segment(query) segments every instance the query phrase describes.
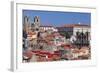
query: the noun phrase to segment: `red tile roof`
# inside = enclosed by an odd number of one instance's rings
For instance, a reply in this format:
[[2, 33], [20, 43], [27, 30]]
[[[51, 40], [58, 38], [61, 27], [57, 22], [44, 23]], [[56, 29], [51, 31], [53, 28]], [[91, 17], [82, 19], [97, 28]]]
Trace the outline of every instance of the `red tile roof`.
[[[71, 28], [76, 27], [90, 27], [90, 25], [80, 24], [66, 24], [60, 27], [73, 27]], [[59, 28], [59, 27], [58, 26], [58, 28]]]
[[39, 27], [52, 27], [54, 26], [48, 25], [42, 25]]

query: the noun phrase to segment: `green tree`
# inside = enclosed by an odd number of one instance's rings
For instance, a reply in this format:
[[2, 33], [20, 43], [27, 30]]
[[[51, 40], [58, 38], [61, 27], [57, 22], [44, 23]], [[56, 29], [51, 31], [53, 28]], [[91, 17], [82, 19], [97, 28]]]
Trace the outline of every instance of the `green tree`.
[[63, 31], [59, 33], [61, 34], [61, 35], [66, 37], [67, 38], [65, 39], [70, 38], [70, 32]]

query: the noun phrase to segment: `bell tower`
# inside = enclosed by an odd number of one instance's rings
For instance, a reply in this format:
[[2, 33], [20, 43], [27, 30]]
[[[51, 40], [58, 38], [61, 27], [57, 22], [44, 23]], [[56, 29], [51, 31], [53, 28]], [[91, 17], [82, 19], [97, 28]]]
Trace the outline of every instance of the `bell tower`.
[[40, 24], [40, 20], [39, 16], [35, 16], [34, 19], [34, 27], [36, 31], [39, 31]]
[[26, 15], [24, 18], [24, 29], [28, 34], [28, 32], [30, 29], [31, 28], [29, 19]]

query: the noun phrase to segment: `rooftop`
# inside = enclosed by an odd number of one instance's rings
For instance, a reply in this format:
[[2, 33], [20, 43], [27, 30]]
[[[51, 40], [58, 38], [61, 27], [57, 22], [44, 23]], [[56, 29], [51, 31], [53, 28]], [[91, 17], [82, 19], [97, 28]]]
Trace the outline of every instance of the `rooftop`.
[[[71, 27], [69, 28], [73, 27], [71, 28], [76, 27], [92, 27], [90, 25], [82, 24], [66, 24], [60, 27]], [[58, 28], [59, 28], [59, 27], [58, 26]]]
[[39, 27], [54, 27], [51, 25], [42, 25]]

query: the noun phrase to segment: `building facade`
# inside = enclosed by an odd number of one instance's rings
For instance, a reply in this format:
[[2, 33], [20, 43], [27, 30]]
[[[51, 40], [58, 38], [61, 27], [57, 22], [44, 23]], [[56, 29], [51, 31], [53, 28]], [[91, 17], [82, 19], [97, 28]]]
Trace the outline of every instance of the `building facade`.
[[77, 33], [77, 32], [82, 33], [86, 34], [84, 33], [88, 32], [90, 37], [91, 29], [89, 25], [85, 25], [73, 24], [68, 24], [66, 25], [65, 25], [61, 27], [57, 27], [58, 31], [61, 32], [66, 32], [70, 33], [70, 37], [71, 35], [75, 35], [76, 37]]

